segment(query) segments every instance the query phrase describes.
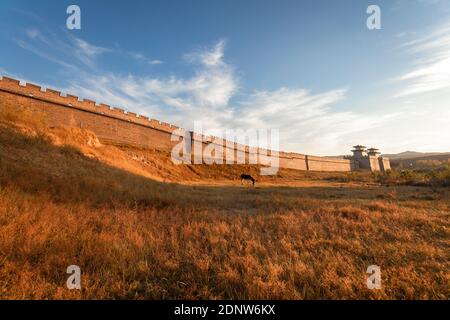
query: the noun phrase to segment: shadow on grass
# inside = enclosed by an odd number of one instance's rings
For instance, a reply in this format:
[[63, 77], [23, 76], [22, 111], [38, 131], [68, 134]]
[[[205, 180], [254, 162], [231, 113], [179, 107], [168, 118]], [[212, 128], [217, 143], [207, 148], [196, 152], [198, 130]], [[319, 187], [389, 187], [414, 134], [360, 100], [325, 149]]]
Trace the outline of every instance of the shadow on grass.
[[152, 207], [161, 208], [170, 206], [199, 208], [203, 207], [223, 209], [230, 208], [263, 208], [270, 211], [282, 208], [288, 209], [297, 207], [307, 200], [316, 201], [360, 199], [375, 199], [384, 190], [382, 187], [378, 193], [365, 188], [345, 187], [318, 187], [272, 186], [252, 188], [239, 185], [235, 186], [191, 186], [174, 183], [163, 183], [108, 165], [98, 160], [87, 157], [74, 147], [66, 146], [56, 146], [43, 138], [26, 136], [3, 126], [0, 130], [0, 183], [2, 187], [13, 186], [29, 194], [45, 195], [53, 201], [60, 203], [81, 203], [96, 207]]

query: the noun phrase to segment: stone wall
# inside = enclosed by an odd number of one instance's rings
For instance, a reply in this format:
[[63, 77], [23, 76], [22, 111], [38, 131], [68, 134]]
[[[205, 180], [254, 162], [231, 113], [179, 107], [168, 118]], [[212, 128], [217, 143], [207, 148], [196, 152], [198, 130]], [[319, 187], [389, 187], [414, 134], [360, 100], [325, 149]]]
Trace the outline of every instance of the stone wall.
[[387, 158], [380, 157], [379, 160], [379, 164], [380, 170], [384, 172], [385, 171], [391, 170], [390, 160]]
[[[7, 101], [15, 105], [32, 109], [40, 112], [44, 112], [49, 126], [70, 126], [88, 129], [94, 132], [102, 142], [106, 143], [130, 145], [139, 147], [150, 148], [171, 152], [173, 147], [179, 141], [171, 141], [171, 135], [178, 127], [130, 112], [127, 112], [120, 108], [113, 108], [105, 104], [98, 104], [90, 100], [83, 100], [68, 94], [63, 96], [60, 92], [50, 89], [43, 90], [40, 86], [28, 83], [22, 83], [14, 79], [3, 77], [0, 81], [0, 100]], [[287, 168], [299, 170], [324, 171], [350, 171], [355, 168], [355, 164], [350, 160], [311, 156], [295, 153], [279, 152], [279, 164], [281, 168]], [[225, 164], [227, 156], [233, 155], [236, 163], [239, 149], [246, 161], [257, 156], [252, 148], [234, 143], [229, 144], [223, 148], [223, 156]], [[207, 137], [193, 133], [192, 140], [202, 141], [203, 148], [212, 143], [227, 145], [222, 139]]]

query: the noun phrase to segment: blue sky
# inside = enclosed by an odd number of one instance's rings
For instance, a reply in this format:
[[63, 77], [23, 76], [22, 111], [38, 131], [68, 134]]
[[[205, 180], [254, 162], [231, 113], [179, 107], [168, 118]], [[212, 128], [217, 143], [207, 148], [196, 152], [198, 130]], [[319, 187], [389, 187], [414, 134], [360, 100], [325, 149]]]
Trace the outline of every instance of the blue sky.
[[[249, 128], [280, 128], [281, 146], [283, 150], [325, 155], [348, 153], [351, 146], [358, 143], [379, 147], [383, 152], [400, 152], [406, 150], [431, 151], [450, 151], [450, 0], [400, 0], [378, 1], [353, 0], [331, 1], [258, 1], [252, 0], [192, 1], [40, 1], [2, 0], [0, 4], [0, 73], [122, 108], [191, 129], [194, 121], [202, 120], [206, 129]], [[82, 30], [66, 30], [66, 9], [71, 3], [81, 7]], [[366, 9], [371, 3], [381, 7], [382, 30], [368, 30], [366, 26]]]

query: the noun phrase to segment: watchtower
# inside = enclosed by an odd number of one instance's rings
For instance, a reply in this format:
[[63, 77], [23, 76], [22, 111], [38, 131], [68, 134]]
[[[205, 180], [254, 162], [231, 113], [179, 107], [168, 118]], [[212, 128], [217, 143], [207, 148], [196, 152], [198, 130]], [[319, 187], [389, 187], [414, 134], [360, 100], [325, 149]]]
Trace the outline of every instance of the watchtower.
[[378, 157], [381, 153], [380, 154], [379, 149], [374, 148], [370, 148], [366, 151], [368, 151], [368, 155], [371, 156], [373, 156]]
[[352, 150], [353, 154], [353, 157], [356, 159], [363, 158], [367, 156], [367, 147], [361, 145], [357, 145], [352, 147], [355, 148]]

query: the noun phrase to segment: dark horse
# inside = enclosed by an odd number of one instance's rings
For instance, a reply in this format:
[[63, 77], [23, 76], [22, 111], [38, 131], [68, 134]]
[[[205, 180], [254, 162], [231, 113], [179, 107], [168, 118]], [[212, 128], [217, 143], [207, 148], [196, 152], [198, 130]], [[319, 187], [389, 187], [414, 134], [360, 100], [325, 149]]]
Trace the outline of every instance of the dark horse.
[[245, 179], [246, 180], [253, 182], [252, 183], [254, 187], [255, 185], [256, 180], [250, 175], [246, 174], [241, 174], [241, 185]]

